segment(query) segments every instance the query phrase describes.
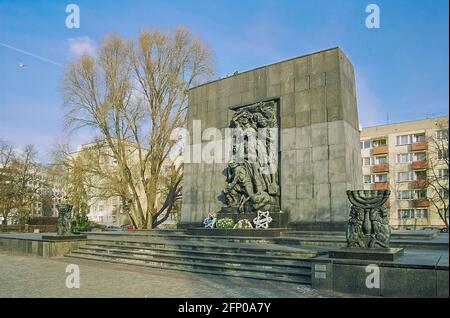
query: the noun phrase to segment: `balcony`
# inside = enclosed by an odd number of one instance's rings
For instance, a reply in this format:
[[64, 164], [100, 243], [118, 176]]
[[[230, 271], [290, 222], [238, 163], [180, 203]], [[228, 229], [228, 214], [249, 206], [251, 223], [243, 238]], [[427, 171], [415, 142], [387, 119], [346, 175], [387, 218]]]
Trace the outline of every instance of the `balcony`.
[[418, 161], [413, 161], [412, 164], [412, 169], [415, 170], [423, 170], [428, 168], [428, 164], [427, 160], [420, 160]]
[[382, 190], [389, 189], [389, 183], [387, 182], [375, 182], [374, 184], [375, 190]]
[[426, 188], [428, 187], [428, 183], [427, 181], [422, 179], [420, 179], [412, 181], [412, 188], [415, 189], [421, 189]]
[[424, 142], [415, 142], [411, 144], [411, 150], [414, 151], [419, 151], [426, 150], [427, 148], [427, 143], [423, 141]]
[[375, 173], [389, 172], [389, 166], [386, 162], [386, 164], [382, 164], [374, 165], [372, 168], [372, 172]]
[[430, 205], [430, 201], [427, 199], [417, 199], [413, 200], [413, 206], [416, 207], [429, 207]]
[[373, 148], [372, 149], [372, 155], [378, 155], [387, 154], [388, 152], [388, 146], [378, 146]]

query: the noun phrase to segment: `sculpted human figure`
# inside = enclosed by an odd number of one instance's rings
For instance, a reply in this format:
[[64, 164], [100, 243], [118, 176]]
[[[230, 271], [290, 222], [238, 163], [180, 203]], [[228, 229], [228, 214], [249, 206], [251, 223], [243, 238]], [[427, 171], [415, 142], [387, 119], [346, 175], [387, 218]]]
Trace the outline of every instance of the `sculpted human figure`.
[[253, 193], [252, 186], [250, 177], [249, 177], [247, 169], [242, 165], [237, 163], [230, 163], [228, 167], [228, 177], [227, 184], [223, 192], [224, 192], [228, 206], [233, 207], [239, 207], [243, 201], [242, 197], [249, 198]]
[[58, 223], [57, 234], [60, 235], [67, 235], [71, 234], [71, 215], [72, 205], [66, 204], [62, 204], [57, 206], [58, 212]]
[[350, 213], [350, 218], [348, 222], [347, 233], [347, 240], [349, 244], [349, 247], [365, 247], [365, 244], [362, 238], [364, 236], [363, 232], [364, 210], [361, 208], [352, 205]]
[[388, 247], [389, 245], [390, 229], [388, 219], [388, 214], [387, 210], [383, 207], [376, 209], [372, 209], [370, 215], [370, 219], [372, 223], [373, 232], [371, 236], [371, 240], [369, 244], [370, 247]]

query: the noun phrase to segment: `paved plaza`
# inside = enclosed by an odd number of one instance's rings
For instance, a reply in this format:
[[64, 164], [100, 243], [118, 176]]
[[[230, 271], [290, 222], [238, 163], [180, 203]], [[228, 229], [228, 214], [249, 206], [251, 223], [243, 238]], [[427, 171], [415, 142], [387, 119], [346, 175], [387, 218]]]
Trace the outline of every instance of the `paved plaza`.
[[[145, 297], [152, 298], [165, 297], [200, 298], [219, 297], [223, 298], [244, 297], [263, 297], [276, 298], [280, 297], [295, 298], [328, 297], [332, 296], [306, 286], [267, 281], [260, 281], [215, 275], [203, 275], [186, 272], [178, 272], [91, 261], [66, 258], [42, 258], [30, 256], [23, 256], [0, 253], [0, 267], [2, 271], [0, 278], [0, 298], [11, 297]], [[65, 269], [68, 264], [78, 264], [80, 269], [80, 288], [68, 289], [65, 284], [68, 274]]]

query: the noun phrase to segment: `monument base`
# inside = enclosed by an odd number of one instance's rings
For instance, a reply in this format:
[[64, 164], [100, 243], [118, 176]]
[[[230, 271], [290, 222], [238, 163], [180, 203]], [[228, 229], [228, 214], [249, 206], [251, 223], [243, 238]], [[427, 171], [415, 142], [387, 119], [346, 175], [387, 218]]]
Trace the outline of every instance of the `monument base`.
[[374, 249], [370, 248], [341, 248], [341, 249], [329, 252], [329, 258], [346, 259], [373, 260], [374, 261], [394, 261], [400, 257], [404, 255], [404, 248], [378, 248]]
[[249, 237], [261, 237], [268, 238], [279, 237], [281, 233], [284, 229], [277, 228], [261, 229], [235, 229], [201, 228], [195, 227], [197, 228], [189, 228], [186, 230], [186, 234], [191, 235], [197, 235], [220, 236], [228, 236]]
[[[236, 223], [241, 220], [246, 219], [250, 221], [257, 217], [257, 212], [245, 212], [241, 213], [237, 212], [237, 208], [223, 207], [217, 215], [217, 219], [228, 218], [232, 219]], [[289, 214], [286, 212], [282, 212], [278, 210], [278, 212], [269, 212], [272, 219], [272, 222], [269, 223], [269, 228], [286, 228], [289, 220]]]

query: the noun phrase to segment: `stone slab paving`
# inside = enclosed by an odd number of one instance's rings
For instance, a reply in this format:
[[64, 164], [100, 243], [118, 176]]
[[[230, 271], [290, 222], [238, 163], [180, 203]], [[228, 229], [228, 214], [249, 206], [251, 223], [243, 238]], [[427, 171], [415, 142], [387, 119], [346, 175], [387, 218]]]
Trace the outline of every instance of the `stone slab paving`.
[[[0, 298], [13, 297], [130, 297], [151, 298], [168, 297], [207, 298], [211, 297], [230, 298], [236, 297], [241, 298], [251, 297], [266, 298], [276, 298], [280, 297], [293, 298], [329, 297], [333, 295], [315, 290], [307, 286], [293, 284], [277, 283], [247, 279], [234, 278], [216, 275], [205, 275], [156, 269], [150, 269], [100, 262], [67, 258], [43, 258], [0, 253], [0, 267], [2, 271], [0, 278]], [[65, 282], [68, 275], [65, 268], [69, 264], [78, 264], [80, 269], [80, 289], [70, 289], [66, 287]]]

